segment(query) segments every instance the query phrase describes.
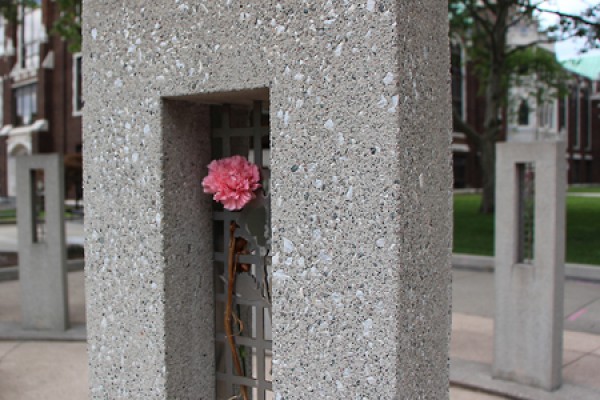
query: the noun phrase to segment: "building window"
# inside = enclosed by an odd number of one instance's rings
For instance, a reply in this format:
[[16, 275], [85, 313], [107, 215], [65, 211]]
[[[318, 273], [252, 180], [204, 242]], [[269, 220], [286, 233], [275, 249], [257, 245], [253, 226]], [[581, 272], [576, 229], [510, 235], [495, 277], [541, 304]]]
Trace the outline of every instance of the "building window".
[[458, 44], [451, 44], [451, 68], [452, 90], [452, 102], [454, 111], [460, 116], [464, 118], [464, 108], [463, 99], [464, 95], [463, 90], [462, 56], [462, 47]]
[[520, 25], [519, 30], [521, 36], [528, 36], [529, 34], [529, 25], [525, 24], [521, 24], [523, 25]]
[[6, 30], [6, 24], [4, 18], [0, 17], [0, 56], [2, 56], [6, 54], [5, 44], [6, 36], [5, 38]]
[[571, 183], [580, 183], [581, 181], [580, 172], [581, 174], [580, 161], [578, 160], [572, 160], [571, 162], [573, 169], [572, 167]]
[[548, 126], [551, 128], [555, 128], [556, 125], [555, 120], [555, 103], [550, 103], [548, 106]]
[[16, 103], [15, 112], [15, 123], [17, 126], [28, 125], [34, 122], [37, 116], [37, 83], [34, 83], [19, 87], [14, 90], [14, 98]]
[[564, 97], [559, 98], [559, 105], [558, 103], [559, 111], [559, 119], [558, 123], [559, 125], [558, 127], [560, 131], [561, 131], [566, 128], [567, 122], [567, 103]]
[[452, 84], [452, 97], [454, 109], [458, 112], [459, 115], [462, 115], [462, 79], [463, 81], [462, 72], [462, 51], [460, 45], [453, 44], [451, 48], [451, 62]]
[[544, 104], [541, 108], [540, 126], [544, 127], [553, 128], [554, 126], [554, 104], [552, 103], [546, 103], [548, 104]]
[[581, 130], [583, 134], [583, 145], [586, 150], [591, 150], [592, 145], [591, 124], [591, 100], [590, 102], [591, 94], [591, 87], [586, 85], [583, 89], [581, 104], [580, 119], [581, 117]]
[[572, 149], [579, 149], [580, 145], [580, 111], [579, 88], [578, 84], [572, 86], [569, 95], [568, 123], [569, 125], [569, 139], [572, 144]]
[[4, 124], [4, 115], [3, 111], [4, 97], [4, 79], [2, 78], [0, 78], [0, 126], [3, 126]]
[[538, 120], [539, 121], [538, 123], [540, 127], [543, 127], [547, 125], [546, 123], [547, 121], [547, 108], [545, 104], [542, 104], [539, 108], [540, 112]]
[[518, 124], [522, 126], [526, 126], [529, 125], [529, 120], [530, 108], [528, 103], [527, 100], [522, 100], [519, 107], [518, 114]]
[[461, 154], [453, 153], [453, 164], [454, 184], [454, 188], [465, 188], [467, 183], [466, 179], [467, 163], [467, 159], [465, 154]]
[[32, 7], [23, 5], [21, 11], [21, 15], [23, 15], [23, 21], [20, 27], [20, 60], [19, 60], [21, 68], [29, 69], [38, 67], [40, 63], [40, 43], [43, 36], [42, 11], [40, 6], [41, 0], [35, 0], [37, 6]]
[[82, 55], [80, 53], [73, 55], [73, 115], [80, 115], [84, 104], [82, 86]]

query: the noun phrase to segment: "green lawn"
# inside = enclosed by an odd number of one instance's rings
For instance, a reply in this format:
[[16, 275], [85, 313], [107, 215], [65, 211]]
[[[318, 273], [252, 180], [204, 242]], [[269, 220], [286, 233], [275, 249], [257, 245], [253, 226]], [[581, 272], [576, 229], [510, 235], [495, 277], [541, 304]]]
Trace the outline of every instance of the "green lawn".
[[[600, 265], [600, 198], [567, 197], [567, 230], [566, 234], [567, 244], [567, 262]], [[494, 218], [490, 215], [482, 215], [478, 213], [480, 201], [480, 195], [472, 194], [456, 194], [454, 198], [454, 252], [489, 256], [493, 255]]]
[[12, 219], [16, 218], [16, 210], [14, 209], [3, 209], [5, 210], [0, 210], [0, 219]]
[[458, 194], [454, 196], [454, 236], [453, 240], [454, 246], [453, 251], [456, 253], [461, 253], [481, 255], [493, 255], [494, 243], [493, 239], [494, 235], [494, 215], [483, 215], [478, 212], [481, 200], [481, 196], [477, 194]]
[[[0, 211], [0, 223], [11, 223], [16, 224], [16, 209], [5, 209]], [[65, 210], [65, 218], [68, 219], [72, 218], [74, 215], [71, 209], [67, 208]], [[43, 219], [46, 213], [42, 211], [38, 215]]]
[[589, 187], [570, 187], [568, 190], [569, 193], [583, 193], [581, 192], [590, 193], [600, 193], [600, 186], [591, 186]]

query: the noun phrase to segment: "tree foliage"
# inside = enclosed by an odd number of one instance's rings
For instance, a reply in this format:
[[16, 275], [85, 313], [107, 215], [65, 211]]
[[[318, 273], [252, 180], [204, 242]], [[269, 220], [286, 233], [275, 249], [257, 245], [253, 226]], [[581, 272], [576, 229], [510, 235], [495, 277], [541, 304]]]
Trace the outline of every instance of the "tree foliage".
[[[478, 131], [461, 118], [460, 112], [454, 111], [455, 124], [470, 140], [477, 148], [479, 156], [483, 182], [483, 191], [481, 211], [485, 213], [493, 212], [494, 206], [495, 143], [499, 140], [502, 127], [507, 121], [501, 120], [510, 101], [509, 90], [513, 85], [523, 85], [525, 81], [533, 82], [531, 93], [539, 99], [545, 95], [562, 93], [566, 79], [565, 73], [551, 52], [543, 49], [541, 45], [575, 37], [585, 38], [588, 48], [600, 47], [600, 3], [590, 6], [580, 14], [571, 14], [552, 10], [548, 0], [449, 0], [449, 11], [451, 40], [459, 40], [465, 49], [469, 62], [475, 66], [474, 72], [480, 83], [481, 93], [485, 100], [484, 131]], [[528, 25], [535, 29], [539, 28], [537, 21], [542, 14], [552, 14], [558, 19], [556, 23], [539, 31], [536, 40], [512, 46], [508, 42], [510, 30], [521, 25]]]
[[0, 0], [0, 14], [6, 19], [11, 22], [15, 22], [18, 20], [19, 12], [18, 13], [19, 8], [23, 6], [28, 7], [38, 7], [38, 2], [34, 0]]
[[[81, 45], [81, 22], [80, 15], [82, 0], [55, 0], [59, 14], [52, 27], [52, 32], [57, 34], [69, 42], [69, 49], [72, 53], [80, 51]], [[29, 7], [34, 8], [39, 7], [40, 0], [0, 0], [0, 14], [8, 21], [14, 23], [19, 23], [20, 14], [19, 9], [23, 7]]]
[[60, 13], [59, 18], [54, 22], [53, 31], [69, 42], [69, 51], [74, 52], [79, 52], [81, 48], [81, 8], [82, 0], [56, 0]]

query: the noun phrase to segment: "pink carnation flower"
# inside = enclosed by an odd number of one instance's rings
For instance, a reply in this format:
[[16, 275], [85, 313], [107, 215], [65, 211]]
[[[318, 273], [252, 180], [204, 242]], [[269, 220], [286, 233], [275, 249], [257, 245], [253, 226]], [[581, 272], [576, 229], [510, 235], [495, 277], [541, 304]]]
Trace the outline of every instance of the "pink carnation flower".
[[218, 160], [213, 160], [208, 166], [209, 171], [208, 175], [203, 179], [202, 184], [205, 193], [213, 194], [213, 199], [223, 204], [225, 209], [233, 211], [241, 209], [249, 202], [256, 197], [254, 191], [261, 187], [258, 167], [241, 156], [236, 155], [230, 157]]

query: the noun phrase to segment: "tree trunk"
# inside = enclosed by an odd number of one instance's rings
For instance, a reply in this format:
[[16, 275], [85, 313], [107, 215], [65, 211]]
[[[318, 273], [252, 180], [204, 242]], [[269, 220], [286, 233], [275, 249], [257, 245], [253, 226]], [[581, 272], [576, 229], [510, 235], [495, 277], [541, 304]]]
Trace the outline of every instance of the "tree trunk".
[[498, 77], [492, 67], [487, 85], [487, 89], [485, 94], [486, 102], [486, 106], [484, 122], [484, 131], [481, 136], [479, 149], [480, 153], [480, 160], [482, 176], [482, 202], [480, 208], [480, 213], [490, 214], [494, 212], [495, 204], [495, 145], [498, 140], [498, 136], [500, 128], [500, 121], [498, 116], [501, 110], [500, 102], [501, 98], [501, 93], [498, 81]]
[[480, 212], [487, 214], [493, 213], [495, 209], [495, 146], [500, 137], [502, 125], [502, 110], [505, 103], [507, 91], [507, 67], [506, 63], [507, 51], [506, 46], [509, 16], [515, 9], [516, 2], [512, 0], [498, 0], [494, 1], [474, 2], [469, 3], [468, 11], [474, 16], [473, 21], [474, 25], [471, 38], [478, 41], [477, 45], [482, 51], [478, 52], [478, 60], [486, 66], [481, 69], [480, 82], [484, 88], [485, 111], [482, 132], [478, 132], [462, 118], [456, 110], [454, 110], [454, 119], [459, 122], [458, 126], [477, 147], [479, 157], [483, 191]]
[[480, 143], [480, 160], [483, 185], [482, 186], [482, 198], [480, 208], [480, 213], [486, 214], [490, 214], [494, 213], [495, 205], [495, 148], [496, 140], [488, 137], [483, 137]]
[[490, 10], [496, 19], [488, 26], [489, 63], [489, 69], [485, 81], [485, 105], [484, 126], [479, 143], [480, 159], [482, 178], [482, 200], [480, 208], [480, 213], [491, 214], [495, 209], [495, 146], [499, 138], [502, 125], [501, 118], [501, 113], [506, 91], [504, 81], [506, 70], [506, 25], [510, 10], [514, 7], [514, 2], [510, 0], [498, 0]]

